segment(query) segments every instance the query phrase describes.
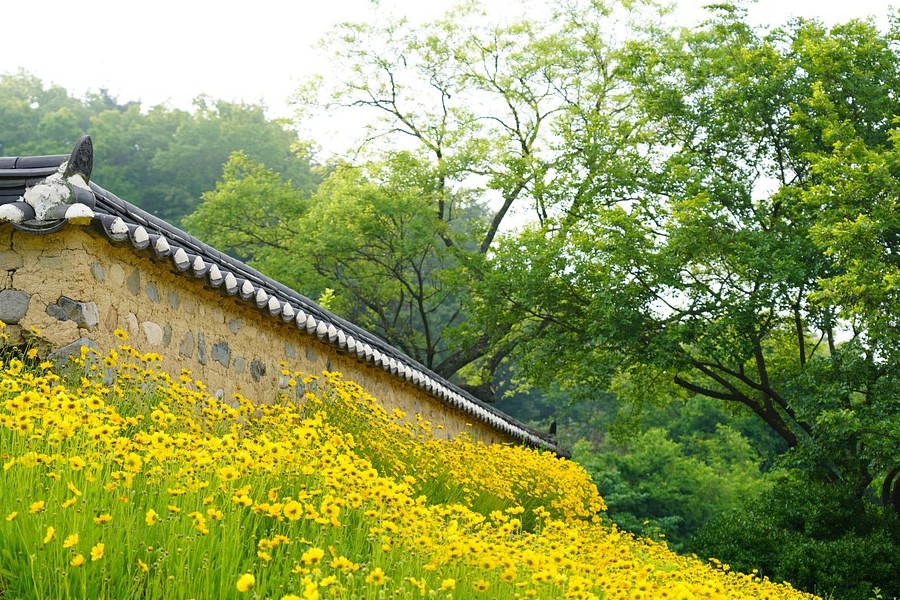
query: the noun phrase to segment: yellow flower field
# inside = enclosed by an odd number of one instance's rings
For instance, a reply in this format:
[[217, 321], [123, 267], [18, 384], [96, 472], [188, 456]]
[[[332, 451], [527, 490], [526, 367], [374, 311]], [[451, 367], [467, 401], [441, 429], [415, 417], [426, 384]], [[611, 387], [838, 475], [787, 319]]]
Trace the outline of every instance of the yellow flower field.
[[806, 598], [794, 589], [672, 553], [663, 544], [631, 537], [597, 516], [605, 506], [583, 468], [545, 452], [516, 447], [433, 439], [428, 421], [386, 411], [357, 385], [332, 372], [315, 377], [289, 372], [295, 385], [269, 404], [240, 397], [220, 402], [187, 372], [172, 376], [154, 368], [158, 355], [143, 355], [126, 345], [100, 358], [85, 349], [75, 365], [23, 364], [24, 356], [4, 355], [0, 377], [0, 598], [305, 598]]

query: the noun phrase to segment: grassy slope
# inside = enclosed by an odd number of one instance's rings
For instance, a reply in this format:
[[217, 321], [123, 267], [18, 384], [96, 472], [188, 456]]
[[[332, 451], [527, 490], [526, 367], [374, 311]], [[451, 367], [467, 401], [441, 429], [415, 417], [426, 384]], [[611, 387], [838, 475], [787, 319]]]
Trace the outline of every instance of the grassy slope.
[[526, 448], [432, 439], [427, 421], [389, 413], [355, 384], [332, 372], [314, 378], [296, 373], [281, 398], [264, 406], [239, 397], [227, 403], [209, 397], [203, 385], [186, 372], [174, 377], [153, 368], [158, 356], [140, 354], [125, 345], [116, 352], [84, 360], [61, 379], [49, 364], [28, 366], [7, 355], [0, 378], [0, 598], [473, 598], [801, 598], [807, 596], [785, 587], [672, 553], [664, 545], [630, 537], [597, 517], [604, 504], [586, 473], [577, 464]]

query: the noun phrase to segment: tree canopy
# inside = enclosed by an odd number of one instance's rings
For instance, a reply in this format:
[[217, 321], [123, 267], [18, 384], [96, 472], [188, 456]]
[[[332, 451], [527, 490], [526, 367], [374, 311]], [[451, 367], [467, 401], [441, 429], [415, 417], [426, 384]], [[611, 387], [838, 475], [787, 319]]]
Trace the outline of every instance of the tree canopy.
[[[575, 385], [593, 382], [598, 373], [613, 382], [619, 374], [641, 368], [691, 392], [748, 407], [791, 447], [815, 457], [816, 467], [839, 479], [853, 479], [862, 489], [895, 466], [898, 435], [896, 340], [896, 272], [897, 198], [882, 186], [895, 140], [897, 49], [869, 23], [853, 22], [827, 30], [818, 23], [798, 20], [768, 34], [752, 29], [734, 7], [722, 7], [704, 27], [684, 32], [657, 31], [645, 42], [634, 42], [622, 50], [619, 74], [632, 85], [634, 120], [643, 130], [631, 171], [612, 196], [592, 196], [590, 217], [565, 228], [539, 227], [505, 240], [500, 250], [508, 276], [541, 281], [541, 286], [511, 289], [515, 305], [526, 306], [554, 324], [552, 333], [529, 349], [533, 375], [567, 372]], [[520, 256], [563, 259], [566, 268], [537, 271]], [[841, 250], [854, 242], [868, 245], [862, 257]], [[864, 187], [857, 170], [875, 175]]]
[[316, 184], [309, 159], [303, 152], [296, 133], [283, 121], [267, 119], [263, 106], [227, 102], [200, 96], [191, 112], [160, 106], [144, 109], [139, 102], [120, 103], [104, 89], [80, 99], [73, 97], [64, 89], [56, 85], [47, 86], [32, 74], [22, 72], [0, 75], [0, 155], [68, 154], [78, 137], [87, 133], [93, 136], [98, 157], [94, 178], [106, 188], [154, 214], [177, 224], [199, 204], [201, 193], [213, 189], [222, 172], [222, 167], [232, 152], [240, 151], [274, 169], [307, 191]]
[[[303, 96], [302, 113], [312, 104], [330, 111], [355, 110], [371, 116], [370, 126], [360, 143], [353, 168], [337, 166], [315, 196], [332, 215], [316, 229], [322, 240], [311, 232], [293, 259], [314, 262], [313, 270], [334, 289], [337, 304], [346, 315], [373, 326], [386, 339], [446, 377], [453, 377], [485, 400], [495, 400], [494, 382], [498, 369], [532, 329], [519, 315], [494, 320], [496, 300], [486, 286], [495, 270], [498, 239], [525, 219], [548, 223], [564, 211], [575, 215], [606, 174], [578, 172], [577, 157], [584, 151], [567, 143], [564, 137], [591, 124], [598, 127], [618, 127], [615, 115], [629, 101], [618, 95], [617, 79], [612, 76], [613, 50], [602, 31], [614, 22], [611, 12], [599, 3], [568, 6], [545, 21], [525, 19], [492, 25], [474, 5], [464, 5], [435, 22], [420, 25], [389, 18], [379, 24], [350, 23], [339, 26], [326, 42], [335, 57], [330, 77], [308, 86], [317, 94]], [[359, 229], [371, 214], [372, 184], [394, 199], [413, 194], [402, 203], [417, 224]], [[608, 157], [605, 169], [619, 156], [614, 148], [592, 147], [591, 152]], [[405, 264], [384, 264], [373, 252], [387, 253]], [[397, 208], [385, 206], [380, 219], [398, 215]], [[316, 223], [319, 213], [312, 211], [302, 220]]]

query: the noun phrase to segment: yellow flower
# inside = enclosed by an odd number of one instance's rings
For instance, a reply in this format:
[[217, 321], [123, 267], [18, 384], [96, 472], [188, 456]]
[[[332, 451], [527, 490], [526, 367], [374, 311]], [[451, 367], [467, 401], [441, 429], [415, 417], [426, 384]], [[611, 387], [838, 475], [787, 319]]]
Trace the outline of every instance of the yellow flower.
[[347, 558], [343, 556], [339, 556], [330, 561], [330, 566], [334, 569], [338, 569], [345, 573], [348, 573], [352, 571], [358, 570], [359, 566], [351, 561]]
[[427, 583], [424, 577], [420, 579], [416, 579], [415, 577], [406, 577], [407, 581], [412, 585], [419, 590], [420, 595], [424, 595], [426, 591], [427, 587]]
[[138, 559], [138, 565], [141, 571], [145, 573], [149, 571], [149, 567], [145, 562], [140, 559]]
[[141, 469], [142, 465], [142, 459], [138, 454], [134, 453], [128, 453], [125, 458], [123, 464], [123, 468], [127, 471], [134, 473], [138, 473]]
[[92, 547], [90, 553], [92, 561], [96, 561], [101, 559], [104, 556], [105, 546], [102, 542], [98, 542], [97, 544]]
[[318, 563], [324, 556], [325, 554], [324, 550], [317, 548], [311, 548], [303, 553], [301, 559], [304, 564], [310, 565]]
[[245, 573], [239, 577], [236, 583], [237, 590], [240, 592], [246, 592], [250, 590], [255, 584], [255, 576], [249, 573]]
[[377, 567], [371, 571], [364, 581], [369, 584], [379, 586], [385, 583], [385, 572], [379, 567]]
[[30, 505], [30, 509], [29, 509], [32, 514], [40, 512], [45, 509], [45, 501], [36, 501]]
[[113, 332], [113, 335], [120, 340], [124, 341], [128, 339], [128, 333], [120, 328], [116, 328]]
[[110, 514], [106, 513], [98, 516], [93, 519], [94, 523], [99, 525], [104, 524], [112, 520], [112, 516]]
[[201, 513], [197, 512], [193, 512], [190, 516], [194, 518], [194, 523], [195, 529], [204, 535], [208, 535], [209, 530], [206, 526], [206, 519]]
[[302, 599], [298, 596], [294, 594], [290, 594], [282, 596], [281, 600], [300, 600]]
[[[86, 461], [80, 457], [76, 456], [69, 459], [69, 464], [72, 469], [76, 471], [83, 469], [86, 465]], [[81, 495], [80, 494], [75, 495]]]
[[79, 540], [79, 534], [75, 533], [67, 536], [63, 543], [63, 548], [69, 548], [77, 544]]
[[38, 355], [38, 351], [36, 348], [32, 348], [27, 351], [26, 355], [28, 359], [35, 359]]
[[62, 508], [68, 508], [75, 504], [77, 501], [77, 497], [74, 496], [69, 499], [65, 501], [61, 504]]
[[6, 516], [6, 521], [12, 522], [10, 521], [12, 521], [17, 517], [18, 513], [17, 511], [13, 511]]
[[79, 553], [74, 556], [70, 561], [70, 565], [74, 567], [79, 567], [83, 565], [85, 559], [83, 555]]
[[446, 591], [455, 589], [456, 585], [456, 580], [451, 578], [443, 580], [440, 587], [441, 591]]
[[43, 539], [43, 544], [47, 544], [52, 541], [55, 537], [55, 527], [49, 526]]
[[318, 591], [316, 582], [311, 580], [308, 576], [303, 579], [304, 591], [303, 596], [304, 600], [320, 600], [320, 596]]
[[302, 517], [303, 512], [303, 508], [302, 504], [292, 500], [284, 505], [283, 512], [288, 519], [293, 521], [297, 520]]
[[68, 490], [76, 496], [80, 496], [83, 494], [82, 493], [72, 482], [68, 482], [67, 485]]
[[484, 580], [480, 580], [473, 583], [473, 586], [476, 592], [483, 592], [487, 590], [490, 586], [489, 582]]
[[240, 474], [238, 470], [232, 466], [228, 465], [218, 470], [218, 476], [220, 480], [227, 481], [232, 481], [238, 478]]
[[159, 515], [155, 510], [151, 508], [146, 511], [145, 520], [147, 525], [150, 526], [154, 525], [158, 520]]

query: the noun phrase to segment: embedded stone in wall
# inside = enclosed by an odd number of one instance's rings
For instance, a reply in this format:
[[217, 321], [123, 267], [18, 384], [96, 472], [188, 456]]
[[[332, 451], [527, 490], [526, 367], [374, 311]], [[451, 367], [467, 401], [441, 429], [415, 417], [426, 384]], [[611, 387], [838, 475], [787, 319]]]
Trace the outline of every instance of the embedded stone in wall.
[[139, 331], [138, 321], [136, 315], [130, 311], [126, 317], [128, 332], [130, 334], [137, 335]]
[[172, 331], [172, 327], [167, 323], [163, 329], [163, 346], [167, 347], [171, 344]]
[[246, 360], [241, 357], [236, 357], [234, 361], [234, 369], [238, 374], [242, 374], [246, 367]]
[[297, 350], [295, 345], [286, 341], [284, 351], [285, 349], [285, 354], [286, 358], [291, 359], [295, 359], [297, 356]]
[[23, 267], [23, 257], [17, 252], [10, 250], [0, 251], [0, 270], [13, 271]]
[[225, 314], [219, 306], [214, 306], [209, 315], [209, 321], [218, 325], [225, 324], [226, 321]]
[[53, 254], [41, 254], [38, 258], [38, 262], [41, 268], [52, 269], [58, 269], [67, 266], [67, 262], [62, 256]]
[[19, 290], [2, 290], [0, 293], [0, 320], [8, 324], [14, 324], [19, 322], [27, 312], [30, 301], [30, 294]]
[[188, 331], [185, 335], [180, 345], [179, 351], [181, 355], [187, 356], [192, 359], [194, 350], [194, 337], [192, 332]]
[[253, 360], [250, 365], [250, 374], [254, 381], [259, 382], [266, 372], [266, 365], [262, 361], [258, 360]]
[[177, 292], [171, 290], [168, 294], [168, 300], [169, 304], [172, 308], [177, 310], [179, 307], [181, 302], [180, 297]]
[[114, 307], [110, 306], [106, 306], [102, 315], [102, 326], [105, 331], [113, 331], [120, 326], [118, 313]]
[[307, 347], [306, 349], [305, 347], [305, 355], [307, 360], [312, 363], [315, 363], [317, 359], [317, 355], [316, 354], [311, 348]]
[[148, 298], [153, 302], [158, 302], [160, 298], [156, 284], [151, 282], [148, 282], [145, 289], [145, 292]]
[[98, 263], [92, 263], [90, 266], [90, 270], [93, 277], [96, 281], [101, 283], [105, 281], [106, 275], [105, 270], [102, 264]]
[[185, 295], [183, 296], [179, 296], [180, 300], [180, 306], [183, 313], [195, 315], [199, 313], [199, 307], [197, 301], [190, 296]]
[[231, 333], [236, 334], [239, 332], [242, 327], [243, 323], [240, 319], [231, 319], [228, 324]]
[[230, 348], [227, 342], [223, 341], [213, 345], [211, 353], [212, 360], [220, 363], [227, 369], [230, 365]]
[[49, 353], [47, 357], [48, 360], [57, 364], [62, 364], [67, 363], [69, 357], [72, 356], [80, 357], [81, 353], [81, 348], [85, 346], [93, 349], [98, 350], [97, 344], [92, 340], [82, 337], [69, 344], [61, 347]]
[[80, 302], [62, 295], [55, 303], [48, 304], [46, 311], [48, 315], [54, 317], [60, 321], [72, 321], [82, 328], [92, 329], [99, 325], [100, 319], [99, 311], [95, 302]]
[[205, 337], [203, 333], [198, 333], [197, 340], [198, 338], [198, 350], [197, 359], [198, 363], [202, 365], [206, 365], [207, 361], [207, 354], [205, 341]]
[[119, 263], [114, 263], [109, 270], [109, 274], [110, 280], [114, 285], [119, 286], [123, 285], [125, 281], [125, 275], [123, 267]]
[[141, 327], [148, 344], [151, 346], [156, 347], [162, 346], [164, 334], [163, 333], [163, 328], [155, 322], [146, 321], [141, 324]]
[[127, 288], [132, 295], [137, 296], [140, 292], [140, 273], [138, 269], [134, 269], [130, 275], [127, 278], [125, 282]]

